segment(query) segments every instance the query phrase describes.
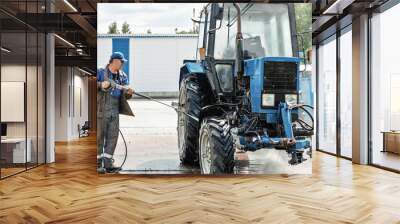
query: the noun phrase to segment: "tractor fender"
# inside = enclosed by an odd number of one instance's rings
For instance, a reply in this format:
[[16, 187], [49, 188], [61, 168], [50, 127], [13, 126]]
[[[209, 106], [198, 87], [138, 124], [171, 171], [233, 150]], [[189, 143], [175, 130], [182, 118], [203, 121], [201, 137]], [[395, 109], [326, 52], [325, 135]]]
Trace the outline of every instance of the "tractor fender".
[[206, 100], [207, 105], [216, 101], [217, 97], [212, 90], [211, 85], [209, 79], [208, 81], [207, 73], [202, 63], [200, 63], [193, 61], [189, 61], [185, 60], [183, 65], [180, 70], [180, 74], [178, 86], [180, 86], [181, 82], [185, 79], [190, 76], [192, 77], [196, 77], [199, 83], [199, 87], [202, 89], [202, 93], [203, 93]]
[[182, 80], [183, 80], [190, 75], [200, 76], [206, 74], [206, 72], [202, 64], [201, 63], [191, 62], [184, 62], [184, 64], [180, 69], [179, 86]]
[[[180, 87], [181, 82], [187, 78], [187, 77], [191, 77], [196, 78], [200, 88], [204, 105], [203, 106], [211, 105], [216, 103], [217, 99], [217, 97], [212, 90], [211, 85], [209, 81], [205, 70], [203, 65], [201, 63], [197, 63], [190, 61], [184, 61], [184, 65], [182, 66], [180, 70], [179, 85]], [[203, 108], [206, 110], [200, 112], [200, 116], [199, 119], [201, 120], [203, 116], [207, 116], [211, 114], [216, 114], [220, 112], [217, 108], [213, 106], [214, 107], [209, 107]]]

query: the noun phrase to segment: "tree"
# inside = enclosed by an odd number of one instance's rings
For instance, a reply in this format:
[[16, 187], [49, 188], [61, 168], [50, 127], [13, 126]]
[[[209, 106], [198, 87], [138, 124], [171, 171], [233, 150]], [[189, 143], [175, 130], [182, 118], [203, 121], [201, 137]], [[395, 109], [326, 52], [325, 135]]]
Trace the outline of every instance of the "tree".
[[117, 23], [115, 21], [111, 23], [108, 28], [109, 28], [108, 33], [109, 34], [118, 34], [120, 33], [118, 29]]
[[306, 51], [310, 49], [311, 49], [312, 45], [312, 11], [311, 4], [307, 3], [303, 4], [295, 4], [296, 22], [296, 28], [298, 35], [298, 42], [299, 50], [303, 50], [302, 47]]
[[179, 31], [177, 30], [179, 29], [175, 28], [175, 33], [178, 34], [197, 34], [198, 32], [198, 30], [193, 30], [191, 29], [187, 31], [183, 30]]
[[125, 21], [122, 26], [122, 33], [125, 34], [130, 34], [131, 33], [130, 29], [130, 25]]
[[152, 32], [150, 28], [148, 29], [147, 30], [147, 34], [151, 34]]

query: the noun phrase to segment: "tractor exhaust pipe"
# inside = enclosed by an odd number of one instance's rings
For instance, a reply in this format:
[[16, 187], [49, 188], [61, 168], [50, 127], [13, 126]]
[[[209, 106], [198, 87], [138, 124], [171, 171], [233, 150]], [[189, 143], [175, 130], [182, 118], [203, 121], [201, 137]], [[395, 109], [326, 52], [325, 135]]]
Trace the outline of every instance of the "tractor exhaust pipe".
[[238, 3], [233, 3], [234, 7], [236, 8], [237, 14], [237, 25], [236, 44], [236, 58], [237, 70], [237, 74], [238, 80], [242, 80], [244, 72], [244, 62], [243, 43], [243, 37], [241, 27], [241, 11], [240, 7]]

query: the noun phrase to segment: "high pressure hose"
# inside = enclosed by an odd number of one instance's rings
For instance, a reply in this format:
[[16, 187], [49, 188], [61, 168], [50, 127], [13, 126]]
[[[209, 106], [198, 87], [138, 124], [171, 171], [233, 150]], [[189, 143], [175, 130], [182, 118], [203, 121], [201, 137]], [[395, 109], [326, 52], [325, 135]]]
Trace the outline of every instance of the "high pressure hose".
[[124, 166], [125, 162], [126, 162], [128, 149], [127, 148], [127, 144], [123, 134], [120, 128], [119, 127], [119, 132], [121, 135], [122, 139], [124, 143], [125, 149], [125, 153], [123, 162], [121, 164], [113, 173], [121, 171], [123, 166]]
[[[176, 107], [172, 106], [160, 101], [148, 96], [134, 92], [132, 93], [140, 97], [145, 98], [163, 105], [169, 107], [173, 109], [177, 112], [181, 112], [187, 116], [197, 121], [199, 119], [183, 111]], [[128, 152], [127, 145], [125, 138], [121, 130], [122, 129], [119, 129], [119, 133], [121, 134], [122, 139], [124, 143], [125, 148], [125, 152], [124, 159], [120, 166], [113, 172], [110, 173], [116, 173], [122, 170], [122, 168], [124, 165], [126, 161]]]
[[[197, 121], [198, 123], [199, 119], [198, 118], [191, 115], [177, 107], [172, 106], [148, 96], [134, 92], [132, 93], [140, 97], [145, 98], [163, 105], [171, 108], [175, 110], [176, 112], [180, 112], [185, 115]], [[123, 134], [122, 133], [121, 129], [119, 129], [119, 133], [121, 134], [122, 139], [124, 143], [125, 149], [125, 153], [123, 163], [114, 171], [110, 173], [115, 173], [121, 171], [125, 163], [126, 162], [128, 149], [127, 148], [127, 144]], [[110, 87], [122, 90], [126, 90], [130, 88], [129, 87], [117, 84], [112, 80], [107, 77], [106, 75], [105, 80], [109, 81], [111, 85]], [[103, 148], [103, 152], [104, 154], [104, 150]], [[104, 164], [103, 162], [103, 166], [104, 168]]]
[[309, 105], [303, 104], [297, 104], [292, 106], [291, 105], [290, 109], [298, 108], [303, 110], [309, 117], [311, 119], [312, 125], [307, 124], [304, 120], [300, 119], [298, 119], [296, 120], [302, 128], [303, 128], [308, 131], [313, 131], [314, 129], [314, 120], [312, 115], [311, 112], [304, 108], [307, 108], [314, 109], [314, 107]]

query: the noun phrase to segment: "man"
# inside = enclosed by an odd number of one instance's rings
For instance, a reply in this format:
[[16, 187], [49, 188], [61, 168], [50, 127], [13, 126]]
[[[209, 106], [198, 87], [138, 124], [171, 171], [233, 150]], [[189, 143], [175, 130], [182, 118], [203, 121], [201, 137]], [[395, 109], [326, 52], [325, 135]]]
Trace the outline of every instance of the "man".
[[[110, 57], [109, 62], [106, 67], [98, 70], [97, 73], [97, 84], [98, 88], [97, 103], [97, 166], [99, 172], [108, 172], [106, 173], [114, 172], [118, 170], [113, 164], [113, 157], [119, 134], [119, 116], [121, 109], [121, 105], [125, 105], [126, 99], [132, 98], [133, 90], [128, 87], [128, 78], [125, 73], [121, 70], [123, 65], [127, 61], [121, 52], [114, 52]], [[125, 90], [117, 88], [117, 84], [123, 86]]]

